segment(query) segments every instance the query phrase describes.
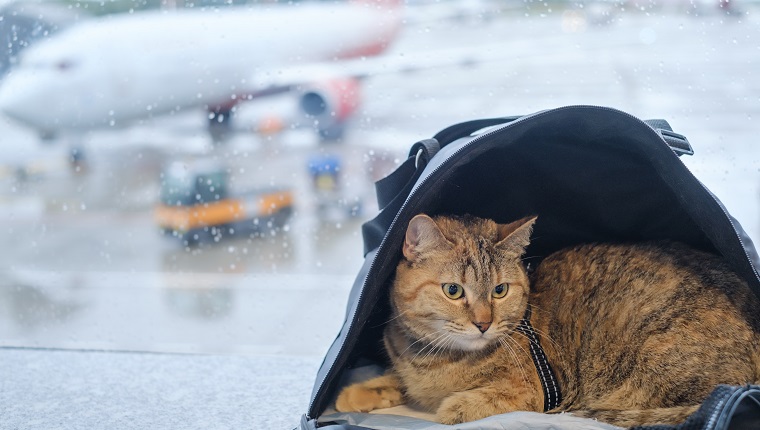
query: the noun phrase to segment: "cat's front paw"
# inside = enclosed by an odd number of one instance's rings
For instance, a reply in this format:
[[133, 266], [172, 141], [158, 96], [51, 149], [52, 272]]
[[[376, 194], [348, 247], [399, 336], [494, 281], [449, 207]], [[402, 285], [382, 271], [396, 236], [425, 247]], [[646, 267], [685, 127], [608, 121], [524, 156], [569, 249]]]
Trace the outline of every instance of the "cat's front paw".
[[460, 392], [452, 395], [443, 400], [436, 412], [436, 418], [440, 423], [447, 424], [457, 424], [465, 422], [473, 421], [497, 414], [510, 411], [508, 406], [502, 404], [498, 411], [481, 393], [471, 392]]
[[343, 389], [336, 401], [336, 409], [340, 412], [368, 412], [377, 409], [393, 407], [403, 403], [402, 393], [395, 386], [383, 386], [375, 384], [370, 384], [369, 382], [355, 384]]
[[457, 424], [477, 419], [479, 418], [470, 418], [473, 416], [477, 409], [473, 410], [471, 403], [467, 396], [457, 393], [443, 400], [436, 412], [436, 418], [440, 423], [447, 424]]

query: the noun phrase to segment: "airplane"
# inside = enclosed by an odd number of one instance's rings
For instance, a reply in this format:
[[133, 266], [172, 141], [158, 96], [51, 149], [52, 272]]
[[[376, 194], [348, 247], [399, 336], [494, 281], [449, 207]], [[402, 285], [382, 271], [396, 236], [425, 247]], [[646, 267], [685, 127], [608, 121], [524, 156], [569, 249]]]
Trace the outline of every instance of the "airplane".
[[388, 64], [371, 60], [384, 52], [401, 30], [400, 0], [366, 0], [361, 1], [273, 4], [205, 9], [182, 9], [141, 12], [90, 19], [35, 44], [21, 53], [19, 63], [0, 83], [0, 110], [9, 117], [36, 130], [43, 139], [51, 139], [60, 134], [123, 126], [143, 118], [175, 113], [200, 106], [208, 111], [208, 125], [213, 138], [221, 139], [230, 126], [230, 117], [238, 103], [292, 91], [299, 100], [298, 106], [323, 139], [339, 139], [347, 122], [361, 104], [361, 79], [376, 69], [382, 73]]

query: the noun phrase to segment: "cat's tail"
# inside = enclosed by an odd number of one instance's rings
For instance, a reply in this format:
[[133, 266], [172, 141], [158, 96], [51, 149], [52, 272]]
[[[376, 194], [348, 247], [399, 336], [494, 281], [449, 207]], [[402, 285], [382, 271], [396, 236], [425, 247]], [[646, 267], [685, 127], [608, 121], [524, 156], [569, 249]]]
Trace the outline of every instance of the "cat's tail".
[[641, 425], [668, 424], [677, 424], [682, 422], [689, 416], [699, 409], [699, 405], [681, 406], [666, 408], [660, 408], [636, 410], [609, 410], [595, 409], [568, 411], [571, 415], [587, 418], [591, 418], [625, 428]]

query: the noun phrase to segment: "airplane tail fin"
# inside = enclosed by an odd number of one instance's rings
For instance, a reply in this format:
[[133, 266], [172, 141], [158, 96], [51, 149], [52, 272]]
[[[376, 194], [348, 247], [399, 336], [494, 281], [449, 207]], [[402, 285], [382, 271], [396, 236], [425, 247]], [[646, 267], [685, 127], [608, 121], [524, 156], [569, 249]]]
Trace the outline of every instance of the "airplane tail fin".
[[349, 0], [349, 4], [361, 9], [372, 13], [374, 21], [371, 30], [366, 28], [365, 35], [370, 38], [369, 42], [349, 51], [342, 52], [337, 56], [342, 58], [365, 57], [375, 56], [385, 51], [392, 42], [396, 40], [403, 27], [403, 13], [402, 9], [404, 0]]

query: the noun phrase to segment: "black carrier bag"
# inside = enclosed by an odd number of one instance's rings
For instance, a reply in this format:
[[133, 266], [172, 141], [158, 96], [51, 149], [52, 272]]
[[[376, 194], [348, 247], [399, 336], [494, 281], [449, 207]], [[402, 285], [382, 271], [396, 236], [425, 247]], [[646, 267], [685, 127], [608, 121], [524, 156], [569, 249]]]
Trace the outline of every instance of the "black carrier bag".
[[[345, 322], [318, 372], [308, 411], [301, 419], [300, 429], [477, 429], [562, 429], [566, 428], [613, 429], [612, 425], [565, 414], [541, 414], [533, 412], [513, 412], [450, 427], [415, 417], [382, 414], [337, 413], [334, 408], [335, 397], [345, 385], [383, 373], [386, 364], [382, 347], [382, 331], [389, 314], [388, 282], [399, 260], [407, 224], [415, 214], [470, 214], [506, 223], [534, 213], [539, 216], [526, 256], [545, 256], [562, 248], [585, 242], [632, 241], [670, 239], [721, 255], [760, 297], [759, 258], [749, 237], [713, 194], [690, 173], [678, 156], [693, 154], [689, 142], [662, 120], [643, 121], [620, 111], [604, 107], [570, 106], [524, 116], [478, 120], [455, 125], [413, 145], [408, 159], [387, 177], [376, 184], [380, 213], [363, 226], [365, 260], [350, 294]], [[691, 417], [679, 426], [657, 426], [652, 428], [707, 429], [760, 429], [760, 386], [718, 386]]]

